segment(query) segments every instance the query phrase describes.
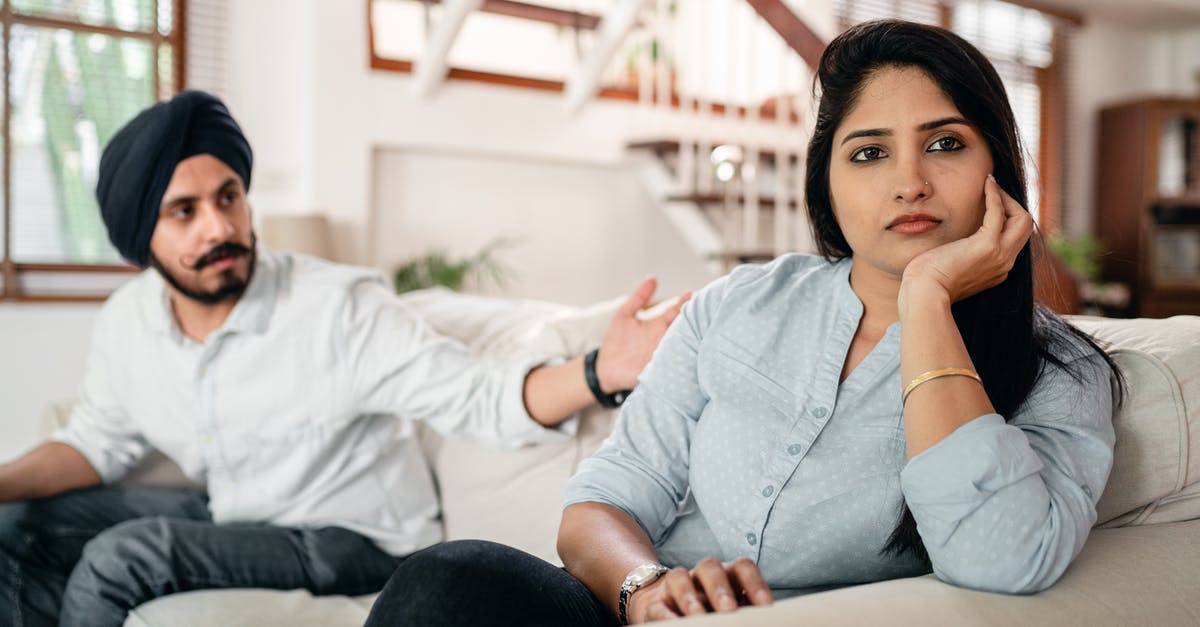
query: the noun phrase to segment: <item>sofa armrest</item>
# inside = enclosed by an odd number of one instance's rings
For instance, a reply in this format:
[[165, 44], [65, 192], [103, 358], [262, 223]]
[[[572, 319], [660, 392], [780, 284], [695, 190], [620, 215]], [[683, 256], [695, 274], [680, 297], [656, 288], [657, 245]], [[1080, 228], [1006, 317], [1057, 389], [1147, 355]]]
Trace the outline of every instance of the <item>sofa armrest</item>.
[[894, 580], [852, 587], [785, 600], [766, 608], [746, 608], [733, 614], [698, 617], [683, 622], [696, 627], [831, 625], [887, 624], [895, 627], [937, 625], [1015, 625], [1057, 627], [1093, 627], [1137, 625], [1195, 625], [1200, 613], [1200, 519], [1176, 523], [1094, 530], [1080, 555], [1056, 585], [1038, 595], [1014, 596], [981, 592], [950, 586], [930, 576]]

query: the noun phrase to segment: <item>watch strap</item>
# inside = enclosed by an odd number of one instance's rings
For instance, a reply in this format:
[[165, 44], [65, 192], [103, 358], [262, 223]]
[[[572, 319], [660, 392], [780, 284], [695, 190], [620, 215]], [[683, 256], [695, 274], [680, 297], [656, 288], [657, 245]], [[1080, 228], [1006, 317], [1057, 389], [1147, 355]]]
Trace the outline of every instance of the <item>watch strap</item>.
[[602, 390], [596, 370], [596, 363], [599, 349], [598, 348], [587, 353], [584, 359], [584, 369], [585, 379], [591, 392], [599, 404], [607, 408], [615, 408], [621, 406], [631, 391], [627, 390], [618, 391], [612, 394], [607, 394]]

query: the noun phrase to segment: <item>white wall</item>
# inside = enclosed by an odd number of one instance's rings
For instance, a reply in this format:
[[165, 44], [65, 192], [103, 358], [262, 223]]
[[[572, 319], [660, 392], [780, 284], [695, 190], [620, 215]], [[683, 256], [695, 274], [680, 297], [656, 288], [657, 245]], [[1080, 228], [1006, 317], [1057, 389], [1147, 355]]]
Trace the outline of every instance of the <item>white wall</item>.
[[7, 460], [34, 445], [38, 440], [37, 425], [41, 412], [48, 403], [75, 398], [78, 391], [87, 356], [92, 322], [99, 305], [66, 305], [0, 304], [0, 346], [5, 347], [0, 359], [0, 401], [3, 411], [0, 415], [0, 461]]
[[503, 293], [511, 296], [551, 300], [582, 305], [629, 291], [647, 273], [659, 278], [659, 295], [666, 296], [701, 287], [711, 279], [645, 191], [640, 181], [628, 168], [485, 154], [474, 151], [381, 150], [375, 163], [377, 204], [388, 209], [380, 214], [375, 228], [377, 257], [384, 267], [391, 267], [408, 258], [413, 250], [442, 249], [454, 257], [469, 256], [497, 237], [513, 243], [497, 254], [505, 266], [513, 271]]

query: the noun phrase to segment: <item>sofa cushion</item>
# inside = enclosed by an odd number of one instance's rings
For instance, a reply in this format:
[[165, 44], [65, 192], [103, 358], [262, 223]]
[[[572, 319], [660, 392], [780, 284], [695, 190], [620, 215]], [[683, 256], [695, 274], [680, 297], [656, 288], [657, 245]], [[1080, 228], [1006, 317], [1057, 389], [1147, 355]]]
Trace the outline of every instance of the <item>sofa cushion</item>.
[[365, 622], [377, 594], [357, 597], [337, 596], [315, 597], [306, 590], [214, 589], [172, 594], [140, 605], [131, 612], [124, 623], [124, 627], [259, 627], [273, 625], [292, 627], [359, 627]]
[[1113, 467], [1107, 487], [1098, 505], [1098, 523], [1107, 527], [1169, 522], [1200, 518], [1200, 316], [1177, 316], [1166, 319], [1119, 320], [1098, 318], [1072, 317], [1071, 322], [1094, 337], [1107, 347], [1128, 382], [1127, 396], [1114, 415], [1116, 438]]

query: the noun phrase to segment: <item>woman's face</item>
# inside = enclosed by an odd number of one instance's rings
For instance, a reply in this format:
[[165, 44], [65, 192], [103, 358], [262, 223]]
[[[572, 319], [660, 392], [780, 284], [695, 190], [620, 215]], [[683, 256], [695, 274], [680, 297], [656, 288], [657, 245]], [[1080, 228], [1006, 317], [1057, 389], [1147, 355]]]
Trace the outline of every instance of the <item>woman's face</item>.
[[912, 258], [937, 246], [965, 237], [980, 228], [984, 209], [984, 182], [994, 167], [989, 147], [979, 132], [965, 120], [953, 103], [922, 70], [912, 67], [894, 67], [877, 70], [866, 81], [857, 102], [834, 133], [829, 167], [831, 206], [857, 263], [899, 278]]

